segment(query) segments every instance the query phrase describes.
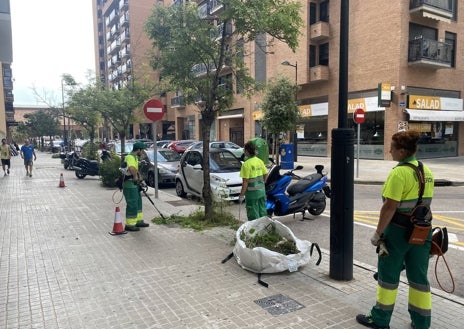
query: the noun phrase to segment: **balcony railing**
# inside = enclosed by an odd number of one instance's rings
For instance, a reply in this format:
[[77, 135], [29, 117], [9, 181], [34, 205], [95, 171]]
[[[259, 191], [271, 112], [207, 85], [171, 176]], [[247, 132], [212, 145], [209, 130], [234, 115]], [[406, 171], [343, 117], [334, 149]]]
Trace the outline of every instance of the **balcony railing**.
[[408, 63], [411, 65], [417, 65], [429, 67], [434, 68], [447, 68], [451, 67], [452, 63], [452, 46], [449, 44], [430, 39], [418, 38], [410, 41], [409, 42]]
[[181, 107], [185, 107], [184, 98], [184, 96], [180, 95], [171, 98], [171, 107], [179, 108]]
[[437, 20], [448, 22], [453, 18], [453, 9], [451, 6], [451, 1], [435, 0], [410, 0], [410, 13], [413, 15], [418, 15], [421, 17], [425, 17]]

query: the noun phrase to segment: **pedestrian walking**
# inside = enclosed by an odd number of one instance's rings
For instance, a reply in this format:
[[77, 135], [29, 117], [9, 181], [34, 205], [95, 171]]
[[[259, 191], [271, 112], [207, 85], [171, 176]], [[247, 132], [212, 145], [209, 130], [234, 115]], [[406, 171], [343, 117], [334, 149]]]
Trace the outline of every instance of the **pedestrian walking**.
[[125, 157], [125, 161], [127, 165], [127, 170], [123, 185], [123, 192], [126, 202], [126, 217], [125, 230], [130, 231], [139, 231], [141, 227], [147, 227], [150, 225], [143, 221], [142, 203], [141, 194], [141, 189], [145, 188], [143, 179], [138, 170], [138, 165], [139, 157], [143, 154], [146, 147], [145, 143], [141, 142], [135, 142], [133, 146], [132, 152]]
[[21, 146], [20, 151], [20, 155], [23, 160], [24, 158], [24, 164], [26, 171], [26, 176], [32, 177], [33, 160], [34, 161], [36, 161], [36, 155], [34, 147], [27, 138], [24, 143], [25, 144]]
[[[398, 161], [398, 165], [392, 169], [382, 189], [383, 204], [381, 208], [376, 231], [370, 241], [375, 247], [384, 242], [389, 255], [378, 257], [378, 282], [376, 303], [367, 315], [360, 314], [355, 318], [359, 323], [367, 327], [380, 329], [388, 328], [395, 304], [398, 290], [400, 275], [404, 264], [409, 284], [408, 309], [412, 323], [412, 329], [429, 329], [431, 324], [431, 299], [430, 286], [427, 276], [431, 243], [431, 231], [421, 245], [409, 243], [409, 237], [407, 233], [412, 231], [413, 225], [410, 219], [410, 214], [420, 198], [420, 188], [423, 188], [422, 204], [430, 206], [434, 191], [434, 178], [430, 169], [416, 160], [417, 145], [420, 137], [420, 132], [408, 130], [396, 133], [392, 137], [390, 150], [393, 160]], [[416, 170], [404, 164], [408, 163], [423, 170], [424, 181], [417, 177]]]
[[256, 155], [256, 148], [252, 141], [248, 141], [244, 147], [244, 154], [247, 159], [243, 164], [240, 171], [240, 177], [242, 177], [242, 187], [239, 198], [239, 202], [242, 203], [245, 198], [245, 201], [248, 220], [253, 220], [261, 217], [266, 216], [266, 201], [265, 184], [268, 174], [264, 162]]
[[3, 137], [2, 142], [2, 143], [0, 147], [0, 157], [2, 165], [2, 168], [4, 172], [4, 176], [8, 176], [10, 173], [11, 163], [11, 159], [12, 153], [10, 147], [7, 143], [6, 139], [4, 138]]

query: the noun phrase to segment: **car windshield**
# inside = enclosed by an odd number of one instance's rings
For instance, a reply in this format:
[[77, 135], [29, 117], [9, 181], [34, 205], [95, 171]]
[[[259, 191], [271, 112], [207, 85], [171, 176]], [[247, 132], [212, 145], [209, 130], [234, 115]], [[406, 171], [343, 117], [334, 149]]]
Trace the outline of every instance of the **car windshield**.
[[210, 171], [215, 173], [224, 172], [233, 172], [240, 171], [241, 167], [241, 163], [232, 153], [227, 151], [221, 152], [210, 152]]
[[[125, 153], [130, 153], [132, 151], [133, 145], [134, 144], [126, 142], [125, 145]], [[121, 143], [117, 143], [113, 146], [115, 147], [115, 152], [119, 154], [121, 153]]]
[[[179, 161], [181, 157], [178, 153], [168, 149], [164, 149], [162, 150], [158, 150], [157, 153], [157, 162], [175, 162]], [[154, 162], [154, 151], [151, 151], [147, 152], [149, 158], [151, 162]]]

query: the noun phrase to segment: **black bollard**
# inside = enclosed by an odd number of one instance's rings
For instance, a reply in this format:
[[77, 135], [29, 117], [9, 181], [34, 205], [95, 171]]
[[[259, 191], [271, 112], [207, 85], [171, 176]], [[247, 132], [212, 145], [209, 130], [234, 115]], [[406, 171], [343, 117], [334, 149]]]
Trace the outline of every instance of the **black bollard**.
[[331, 170], [331, 189], [330, 224], [330, 267], [329, 274], [330, 278], [337, 280], [352, 280], [353, 276], [353, 233], [354, 175], [354, 133], [353, 129], [347, 128], [332, 129], [332, 147]]

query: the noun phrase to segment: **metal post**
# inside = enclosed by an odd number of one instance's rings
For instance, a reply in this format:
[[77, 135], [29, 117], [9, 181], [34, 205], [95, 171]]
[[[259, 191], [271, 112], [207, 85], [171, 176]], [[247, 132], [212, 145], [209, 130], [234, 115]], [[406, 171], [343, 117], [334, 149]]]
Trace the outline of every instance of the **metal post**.
[[63, 138], [65, 149], [66, 152], [67, 150], [67, 140], [66, 121], [65, 105], [64, 100], [64, 90], [63, 79], [61, 79], [61, 83], [62, 101], [63, 121]]
[[[280, 64], [287, 66], [290, 66], [294, 68], [295, 68], [295, 102], [298, 103], [298, 67], [297, 60], [294, 65], [292, 64], [288, 61], [284, 61]], [[293, 136], [293, 140], [294, 152], [293, 151], [294, 158], [294, 162], [298, 161], [297, 160], [297, 135], [296, 126], [295, 129]]]
[[339, 69], [340, 75], [339, 80], [338, 129], [332, 129], [332, 136], [331, 179], [332, 183], [330, 223], [330, 263], [329, 274], [330, 278], [337, 280], [353, 280], [353, 210], [354, 180], [353, 176], [354, 166], [354, 130], [347, 127], [348, 78], [348, 36], [349, 26], [348, 22], [349, 14], [349, 0], [341, 0], [340, 27], [340, 57]]

